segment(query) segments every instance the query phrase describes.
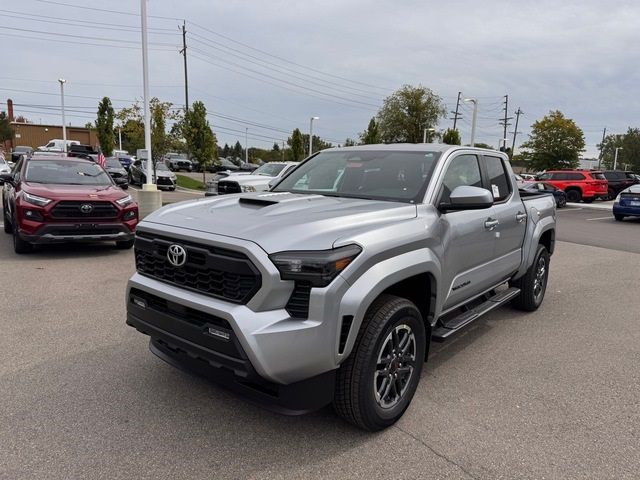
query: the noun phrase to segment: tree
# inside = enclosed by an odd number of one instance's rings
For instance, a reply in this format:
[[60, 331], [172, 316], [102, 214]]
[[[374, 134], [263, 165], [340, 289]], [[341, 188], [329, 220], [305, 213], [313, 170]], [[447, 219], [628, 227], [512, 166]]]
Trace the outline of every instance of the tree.
[[383, 105], [377, 114], [378, 126], [380, 134], [380, 140], [386, 143], [396, 143], [400, 142], [417, 143], [422, 142], [424, 128], [434, 128], [437, 124], [439, 119], [445, 116], [446, 112], [442, 99], [429, 89], [420, 85], [416, 87], [405, 85], [385, 99]]
[[110, 98], [105, 96], [98, 105], [97, 118], [95, 122], [97, 137], [103, 154], [108, 157], [112, 155], [115, 143], [114, 126], [114, 111]]
[[14, 131], [8, 118], [6, 112], [2, 111], [0, 114], [0, 142], [4, 142], [13, 138]]
[[351, 138], [347, 138], [345, 141], [344, 146], [347, 147], [356, 146], [356, 144], [355, 140]]
[[[314, 135], [313, 138], [313, 152], [317, 152], [325, 149], [330, 148], [334, 145], [322, 139], [318, 136]], [[302, 139], [303, 151], [308, 153], [309, 139], [309, 134], [302, 134]]]
[[273, 151], [278, 152], [280, 151], [280, 147], [277, 142], [274, 142], [272, 149]]
[[188, 151], [193, 159], [197, 161], [202, 168], [203, 176], [203, 183], [206, 182], [205, 176], [206, 168], [210, 163], [216, 160], [217, 152], [217, 141], [206, 117], [206, 108], [202, 102], [196, 100], [191, 108], [186, 111], [182, 123], [182, 130]]
[[460, 134], [458, 130], [449, 128], [444, 132], [442, 139], [443, 143], [450, 145], [461, 145], [461, 139]]
[[616, 168], [621, 169], [640, 170], [640, 129], [629, 127], [625, 134], [611, 134], [607, 136], [602, 144], [598, 145], [602, 150], [602, 163], [605, 168], [612, 169], [614, 165], [615, 153], [616, 148], [620, 148]]
[[381, 142], [380, 130], [375, 118], [371, 118], [367, 128], [364, 132], [360, 134], [360, 139], [362, 144], [377, 144]]
[[291, 152], [293, 161], [300, 161], [302, 156], [304, 155], [304, 143], [303, 136], [299, 129], [297, 128], [292, 131], [292, 136], [288, 138], [287, 143], [291, 148]]
[[585, 151], [585, 142], [583, 132], [572, 119], [566, 118], [561, 111], [550, 111], [548, 115], [537, 121], [532, 126], [532, 131], [528, 140], [522, 144], [521, 148], [529, 152], [530, 156], [530, 169], [537, 171], [552, 169], [570, 169], [578, 167], [580, 154]]
[[239, 141], [237, 141], [233, 148], [232, 153], [234, 158], [239, 157], [237, 158], [242, 158], [243, 150], [242, 146]]
[[227, 143], [225, 143], [222, 153], [222, 156], [225, 158], [229, 156], [231, 152], [231, 149]]
[[474, 146], [478, 148], [493, 149], [495, 148], [493, 146], [486, 143], [478, 142], [474, 142]]

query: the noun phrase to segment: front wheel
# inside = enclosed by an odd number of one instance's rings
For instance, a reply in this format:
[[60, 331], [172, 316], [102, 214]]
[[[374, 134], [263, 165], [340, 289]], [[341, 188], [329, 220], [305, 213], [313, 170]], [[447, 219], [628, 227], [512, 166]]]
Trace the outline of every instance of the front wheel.
[[616, 221], [623, 221], [625, 217], [623, 216], [625, 215], [614, 214], [614, 217]]
[[416, 391], [425, 357], [426, 342], [427, 342], [424, 322], [419, 311], [413, 303], [403, 298], [390, 295], [381, 295], [368, 310], [355, 342], [354, 349], [341, 366], [337, 374], [334, 401], [334, 408], [341, 417], [365, 430], [376, 431], [386, 428], [395, 423], [403, 414], [408, 407]]
[[518, 279], [511, 282], [511, 285], [520, 289], [521, 291], [518, 297], [514, 300], [513, 305], [520, 310], [529, 311], [535, 311], [541, 304], [544, 298], [548, 279], [550, 259], [549, 253], [544, 245], [538, 245], [534, 261], [525, 274]]
[[11, 223], [8, 219], [6, 212], [6, 207], [4, 207], [3, 210], [3, 222], [4, 232], [8, 234], [11, 234], [13, 230]]
[[24, 240], [19, 236], [18, 229], [18, 225], [16, 220], [14, 217], [13, 227], [12, 232], [13, 230], [13, 236], [14, 252], [18, 254], [23, 254], [31, 252], [33, 249], [33, 244], [30, 243]]

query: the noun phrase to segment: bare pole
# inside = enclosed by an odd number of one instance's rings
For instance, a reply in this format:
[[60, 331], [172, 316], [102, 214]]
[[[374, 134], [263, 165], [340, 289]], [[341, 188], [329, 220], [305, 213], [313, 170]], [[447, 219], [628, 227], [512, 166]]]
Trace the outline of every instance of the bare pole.
[[62, 119], [63, 141], [63, 150], [66, 154], [67, 150], [67, 140], [66, 125], [65, 114], [64, 91], [64, 84], [67, 80], [60, 78], [58, 80], [60, 84], [61, 96], [61, 105]]
[[184, 72], [185, 94], [185, 110], [189, 109], [188, 84], [187, 56], [186, 33], [186, 23], [183, 19], [182, 31], [183, 47], [179, 52], [183, 55], [184, 63]]
[[519, 109], [515, 112], [516, 116], [516, 120], [515, 127], [513, 134], [513, 139], [511, 153], [513, 158], [515, 151], [516, 136], [518, 132], [518, 128], [519, 116], [523, 114], [525, 112], [522, 112], [520, 107], [517, 108]]
[[603, 131], [603, 135], [601, 144], [600, 149], [600, 153], [598, 163], [598, 169], [599, 171], [601, 167], [601, 163], [603, 155], [604, 144], [606, 133], [606, 126]]
[[153, 159], [151, 148], [151, 134], [150, 117], [149, 94], [148, 61], [148, 47], [147, 24], [147, 11], [146, 4], [147, 0], [141, 0], [141, 21], [142, 43], [143, 75], [143, 93], [144, 115], [145, 147], [147, 154], [146, 182], [145, 186], [147, 190], [154, 190], [152, 165]]

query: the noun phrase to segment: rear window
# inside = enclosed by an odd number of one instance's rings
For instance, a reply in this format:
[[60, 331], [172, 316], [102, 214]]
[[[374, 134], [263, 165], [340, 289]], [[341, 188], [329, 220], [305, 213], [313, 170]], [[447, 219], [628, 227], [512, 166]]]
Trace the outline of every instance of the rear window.
[[502, 159], [498, 157], [488, 156], [484, 157], [492, 193], [495, 201], [501, 201], [506, 199], [511, 193], [511, 184], [509, 181]]
[[606, 176], [602, 173], [590, 173], [591, 177], [596, 180], [607, 180]]

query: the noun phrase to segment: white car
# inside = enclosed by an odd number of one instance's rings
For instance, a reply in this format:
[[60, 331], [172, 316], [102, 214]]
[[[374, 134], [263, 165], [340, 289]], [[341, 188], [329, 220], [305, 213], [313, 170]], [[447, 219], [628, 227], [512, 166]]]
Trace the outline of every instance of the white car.
[[[46, 145], [38, 147], [38, 150], [42, 151], [57, 152], [61, 152], [65, 151], [64, 144], [65, 146], [65, 141], [62, 139], [54, 139], [49, 141]], [[80, 145], [80, 142], [75, 140], [66, 140], [66, 145], [68, 150], [70, 145]]]
[[0, 154], [0, 174], [3, 173], [9, 173], [11, 172], [11, 168], [8, 162], [7, 162], [2, 154]]
[[[259, 167], [251, 174], [233, 174], [221, 179], [217, 183], [217, 195], [236, 193], [265, 191], [269, 189], [270, 183], [283, 177], [299, 164], [298, 162], [269, 162]], [[210, 195], [216, 193], [206, 192]]]

